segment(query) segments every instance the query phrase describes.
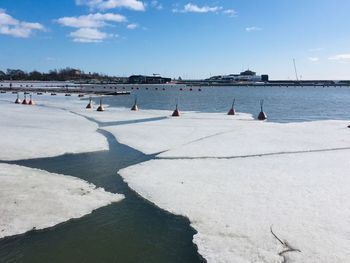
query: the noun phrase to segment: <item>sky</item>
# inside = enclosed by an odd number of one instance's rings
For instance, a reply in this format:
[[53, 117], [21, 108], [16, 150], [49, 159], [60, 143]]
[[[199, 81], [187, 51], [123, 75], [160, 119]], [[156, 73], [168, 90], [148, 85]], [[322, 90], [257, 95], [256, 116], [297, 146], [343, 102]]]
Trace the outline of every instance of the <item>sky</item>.
[[296, 62], [298, 77], [302, 79], [350, 79], [350, 0], [191, 0], [143, 0], [0, 0], [0, 70], [11, 68], [18, 68], [28, 71], [36, 70], [47, 71], [51, 69], [69, 67], [78, 68], [88, 72], [96, 72], [118, 76], [128, 76], [132, 74], [160, 74], [167, 77], [193, 79], [205, 78], [216, 75], [238, 73], [246, 69], [254, 70], [259, 74], [268, 74], [271, 79], [296, 79], [293, 58]]

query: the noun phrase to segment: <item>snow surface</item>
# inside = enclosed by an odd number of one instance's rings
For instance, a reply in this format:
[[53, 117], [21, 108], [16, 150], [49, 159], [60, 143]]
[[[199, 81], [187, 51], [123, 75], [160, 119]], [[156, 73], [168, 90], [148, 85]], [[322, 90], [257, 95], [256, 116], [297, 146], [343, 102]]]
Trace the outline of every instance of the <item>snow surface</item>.
[[123, 195], [106, 192], [101, 188], [96, 188], [94, 185], [82, 180], [69, 176], [50, 173], [41, 170], [22, 167], [16, 165], [0, 164], [0, 238], [17, 234], [21, 234], [33, 229], [42, 229], [53, 226], [73, 218], [78, 218], [90, 213], [96, 209], [109, 204], [113, 202], [117, 202], [123, 199]]
[[108, 150], [108, 144], [104, 136], [96, 132], [98, 128], [98, 125], [82, 117], [65, 110], [52, 107], [45, 107], [42, 105], [50, 105], [50, 101], [55, 101], [63, 107], [70, 105], [75, 108], [82, 102], [57, 96], [53, 98], [49, 96], [38, 97], [37, 106], [13, 104], [17, 95], [11, 94], [6, 96], [1, 96], [0, 105], [0, 121], [1, 125], [0, 134], [0, 141], [1, 147], [0, 156], [0, 160], [15, 160], [57, 156], [67, 153], [78, 153], [104, 150]]
[[[226, 114], [214, 113], [183, 112], [181, 118], [169, 117], [172, 112], [152, 111], [153, 117], [160, 116], [165, 116], [165, 119], [153, 121], [127, 124], [123, 125], [103, 127], [104, 129], [112, 133], [120, 142], [126, 144], [146, 154], [153, 154], [169, 150], [213, 136], [227, 132], [235, 128], [235, 120], [242, 120], [242, 122], [252, 121], [251, 115], [242, 113], [235, 116], [227, 116]], [[138, 113], [134, 113], [134, 116], [142, 116], [146, 117], [143, 112]]]
[[[350, 242], [350, 207], [346, 204], [350, 197], [350, 179], [347, 175], [350, 168], [350, 132], [347, 121], [324, 121], [282, 124], [255, 121], [249, 116], [240, 119], [218, 114], [186, 113], [181, 117], [105, 128], [114, 134], [120, 141], [146, 153], [164, 152], [158, 155], [158, 159], [126, 168], [120, 171], [126, 182], [141, 195], [165, 210], [188, 217], [198, 233], [193, 240], [199, 246], [199, 252], [210, 262], [285, 262], [348, 262]], [[270, 232], [271, 226], [278, 237], [287, 242], [289, 246], [283, 246]], [[289, 252], [278, 255], [290, 246], [302, 252]]]
[[285, 249], [270, 232], [270, 225], [279, 238], [288, 242], [291, 247], [301, 250], [301, 253], [297, 252], [284, 253], [288, 262], [349, 262], [350, 254], [350, 208], [348, 200], [350, 200], [350, 179], [349, 175], [350, 165], [350, 150], [339, 151], [230, 159], [164, 160], [154, 160], [119, 171], [130, 187], [147, 199], [168, 211], [188, 217], [192, 225], [199, 233], [193, 238], [199, 249], [199, 253], [211, 262], [283, 262], [283, 257], [277, 255]]
[[171, 150], [160, 155], [160, 157], [229, 157], [290, 152], [307, 151], [313, 151], [350, 147], [350, 136], [349, 128], [347, 128], [348, 122], [342, 121], [321, 121], [297, 123], [287, 123], [283, 124], [264, 122], [252, 121], [250, 122], [236, 122], [231, 130], [222, 134], [199, 141], [189, 143], [179, 148]]

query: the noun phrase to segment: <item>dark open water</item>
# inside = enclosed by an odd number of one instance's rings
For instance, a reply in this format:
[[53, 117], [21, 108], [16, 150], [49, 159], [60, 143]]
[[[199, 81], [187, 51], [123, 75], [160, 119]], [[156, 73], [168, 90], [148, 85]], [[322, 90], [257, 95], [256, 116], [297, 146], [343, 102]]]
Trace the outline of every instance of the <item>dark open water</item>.
[[[154, 156], [147, 156], [126, 146], [117, 143], [110, 134], [104, 133], [110, 144], [110, 151], [72, 155], [67, 155], [58, 157], [14, 162], [17, 164], [78, 177], [102, 187], [109, 191], [124, 194], [126, 198], [121, 202], [102, 208], [82, 218], [63, 223], [53, 228], [40, 231], [31, 232], [21, 235], [0, 240], [0, 262], [88, 262], [203, 262], [192, 242], [192, 238], [195, 232], [189, 225], [189, 221], [182, 217], [172, 215], [156, 207], [140, 197], [127, 186], [117, 174], [118, 170], [131, 165], [151, 159]], [[181, 110], [227, 113], [234, 97], [236, 97], [236, 111], [251, 113], [256, 116], [260, 109], [259, 103], [260, 99], [265, 99], [265, 109], [271, 121], [281, 122], [304, 121], [327, 119], [350, 119], [350, 88], [319, 88], [308, 87], [304, 88], [288, 87], [227, 87], [213, 88], [193, 87], [191, 92], [189, 87], [180, 92], [179, 88], [163, 90], [159, 88], [132, 90], [133, 95], [137, 95], [139, 107], [146, 109], [173, 109], [177, 100]], [[129, 107], [133, 104], [134, 96], [106, 97], [105, 102], [112, 106], [122, 106]]]

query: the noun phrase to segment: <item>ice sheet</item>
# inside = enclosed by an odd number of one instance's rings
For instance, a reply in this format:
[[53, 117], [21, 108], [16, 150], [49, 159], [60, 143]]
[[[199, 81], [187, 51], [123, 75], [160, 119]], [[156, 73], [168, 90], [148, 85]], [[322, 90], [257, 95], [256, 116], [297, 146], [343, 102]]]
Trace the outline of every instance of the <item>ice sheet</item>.
[[348, 262], [350, 257], [350, 208], [348, 200], [350, 200], [350, 177], [348, 176], [350, 168], [350, 150], [327, 152], [305, 153], [271, 156], [230, 159], [164, 160], [155, 160], [124, 169], [120, 173], [129, 185], [145, 198], [162, 208], [173, 213], [187, 216], [198, 233], [193, 240], [199, 246], [199, 252], [210, 262], [283, 262], [283, 257], [277, 255], [286, 249], [270, 232], [270, 225], [277, 237], [288, 242], [289, 246], [302, 251], [285, 253], [286, 262], [335, 262]]
[[[231, 131], [239, 120], [244, 123], [251, 121], [252, 119], [251, 115], [242, 113], [238, 114], [235, 116], [228, 116], [224, 113], [221, 114], [213, 113], [183, 112], [181, 118], [170, 117], [164, 114], [162, 115], [168, 118], [154, 121], [146, 121], [138, 123], [134, 123], [123, 125], [103, 127], [105, 128], [102, 128], [112, 133], [120, 142], [126, 144], [147, 154], [153, 154], [174, 149], [178, 147], [220, 134]], [[157, 113], [161, 117], [161, 111], [157, 112], [153, 112], [154, 117]], [[145, 113], [140, 112], [140, 116]], [[146, 113], [150, 114], [147, 110]], [[137, 116], [137, 113], [133, 115]]]
[[233, 126], [232, 129], [217, 136], [198, 141], [193, 142], [161, 154], [160, 157], [228, 157], [280, 153], [287, 152], [310, 151], [350, 147], [350, 131], [347, 127], [349, 122], [343, 121], [321, 121], [297, 123], [289, 123], [281, 124], [255, 121], [247, 122], [236, 121]]
[[123, 195], [106, 192], [101, 188], [96, 188], [95, 186], [84, 181], [73, 177], [49, 173], [44, 171], [14, 165], [0, 164], [0, 238], [17, 234], [21, 234], [33, 229], [42, 229], [50, 227], [73, 218], [78, 218], [90, 213], [94, 210], [98, 208], [123, 199]]
[[[23, 105], [14, 104], [11, 100], [13, 96], [6, 99], [1, 95], [0, 106], [0, 121], [1, 125], [0, 134], [0, 143], [1, 147], [0, 156], [0, 160], [14, 160], [56, 156], [68, 153], [76, 153], [97, 151], [109, 149], [106, 139], [97, 132], [98, 125], [82, 117], [65, 110], [50, 107]], [[42, 102], [38, 101], [37, 103], [42, 105]], [[66, 104], [74, 104], [66, 102]]]

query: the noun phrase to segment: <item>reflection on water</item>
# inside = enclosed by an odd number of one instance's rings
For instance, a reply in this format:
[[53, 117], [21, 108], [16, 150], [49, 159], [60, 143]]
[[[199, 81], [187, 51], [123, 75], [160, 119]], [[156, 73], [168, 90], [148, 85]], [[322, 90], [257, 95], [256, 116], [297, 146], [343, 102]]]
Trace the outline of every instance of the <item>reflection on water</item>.
[[71, 155], [67, 155], [59, 157], [15, 162], [20, 165], [42, 169], [52, 172], [70, 175], [81, 178], [98, 186], [102, 186], [108, 191], [125, 194], [126, 198], [121, 202], [99, 209], [87, 216], [61, 224], [53, 228], [29, 233], [0, 240], [0, 262], [90, 262], [203, 262], [197, 252], [192, 242], [192, 238], [195, 233], [189, 225], [189, 221], [183, 217], [175, 216], [157, 208], [130, 190], [117, 173], [119, 169], [151, 158], [127, 147], [116, 143], [110, 134], [105, 134], [110, 142], [111, 151]]

